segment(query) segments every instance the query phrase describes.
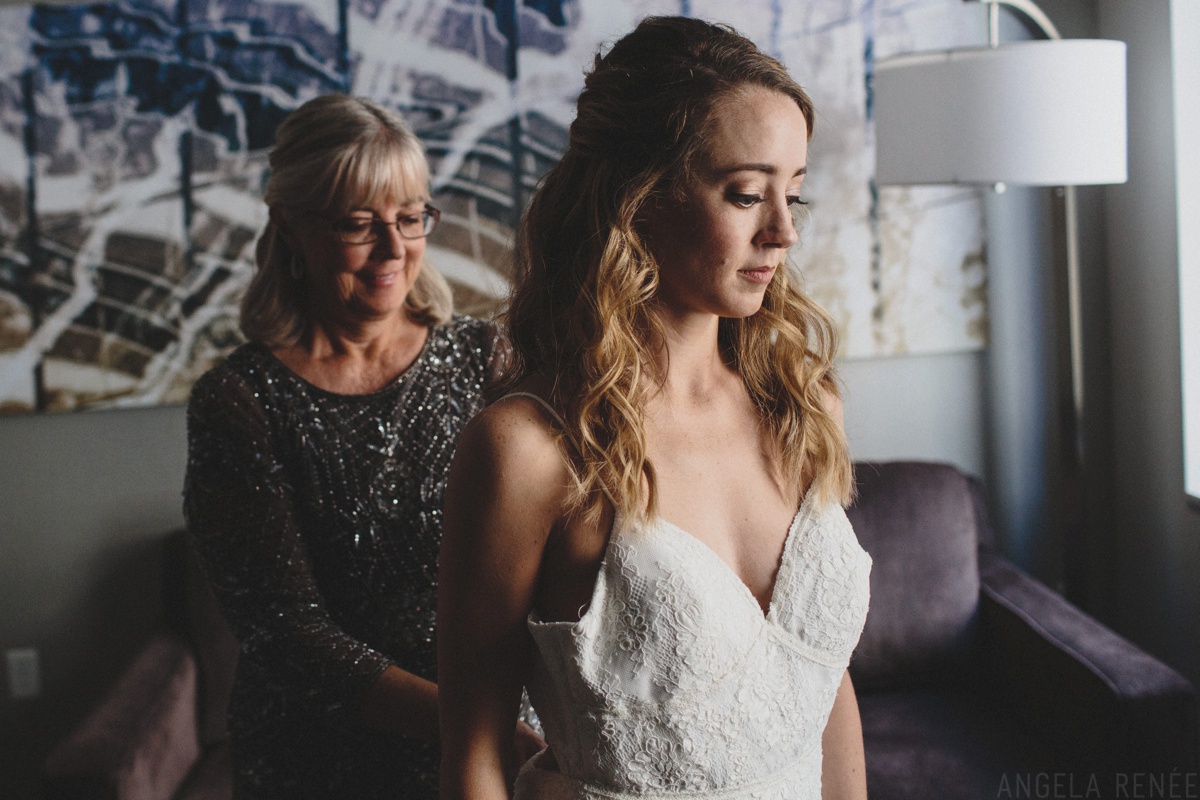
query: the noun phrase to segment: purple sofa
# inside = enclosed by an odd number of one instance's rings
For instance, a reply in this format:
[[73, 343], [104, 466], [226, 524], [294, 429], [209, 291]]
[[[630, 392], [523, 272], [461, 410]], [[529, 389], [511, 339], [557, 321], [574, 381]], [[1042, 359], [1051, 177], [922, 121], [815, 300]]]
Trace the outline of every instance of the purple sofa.
[[232, 796], [231, 770], [227, 742], [226, 713], [238, 646], [207, 585], [185, 531], [176, 531], [165, 538], [163, 558], [163, 599], [166, 628], [153, 636], [139, 651], [98, 706], [52, 751], [43, 768], [43, 797], [47, 800], [227, 800]]
[[[995, 551], [977, 482], [950, 466], [915, 462], [857, 464], [858, 499], [849, 513], [861, 541], [874, 559], [871, 612], [850, 668], [858, 691], [866, 748], [869, 792], [872, 800], [1063, 796], [1110, 796], [1121, 775], [1196, 770], [1197, 757], [1196, 693], [1189, 682], [1015, 568]], [[237, 646], [220, 616], [181, 533], [168, 538], [165, 589], [169, 628], [146, 644], [105, 699], [51, 754], [44, 769], [45, 800], [72, 798], [227, 800], [231, 794], [224, 716]]]
[[1148, 774], [1158, 776], [1197, 769], [1197, 709], [1195, 688], [1181, 675], [1127, 641], [1015, 567], [995, 550], [978, 482], [948, 465], [912, 462], [856, 464], [858, 498], [848, 513], [862, 544], [874, 558], [871, 607], [860, 644], [851, 663], [864, 728], [869, 792], [872, 800], [1019, 797], [1115, 797]]

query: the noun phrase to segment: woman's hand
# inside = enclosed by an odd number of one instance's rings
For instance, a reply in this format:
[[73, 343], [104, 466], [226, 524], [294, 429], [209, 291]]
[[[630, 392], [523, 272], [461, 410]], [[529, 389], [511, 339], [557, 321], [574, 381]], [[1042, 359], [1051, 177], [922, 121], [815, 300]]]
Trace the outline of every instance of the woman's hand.
[[438, 718], [438, 692], [437, 685], [395, 665], [389, 665], [367, 692], [360, 708], [360, 716], [365, 725], [373, 728], [437, 741], [439, 735]]
[[509, 781], [510, 785], [515, 782], [516, 777], [521, 767], [533, 757], [546, 748], [546, 742], [525, 720], [520, 720], [517, 724], [513, 743], [514, 759], [514, 767], [510, 770]]

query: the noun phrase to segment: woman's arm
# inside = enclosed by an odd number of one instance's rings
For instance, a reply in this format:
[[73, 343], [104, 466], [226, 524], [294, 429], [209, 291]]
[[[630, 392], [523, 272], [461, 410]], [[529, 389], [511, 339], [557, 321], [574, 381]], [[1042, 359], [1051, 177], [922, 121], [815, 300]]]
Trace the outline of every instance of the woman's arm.
[[250, 383], [230, 369], [206, 375], [194, 389], [188, 410], [189, 457], [185, 493], [185, 512], [190, 532], [222, 610], [245, 651], [274, 672], [273, 679], [286, 688], [287, 703], [310, 706], [314, 711], [354, 716], [362, 723], [409, 735], [437, 738], [437, 702], [435, 685], [395, 666], [390, 659], [347, 634], [331, 619], [309, 568], [307, 553], [297, 524], [287, 470], [275, 449], [269, 414]]
[[[843, 675], [822, 739], [822, 800], [864, 800], [867, 796], [864, 750], [861, 723], [855, 691], [848, 670]], [[824, 397], [825, 407], [840, 428], [844, 428], [844, 414], [842, 401], [835, 392], [827, 390]]]
[[509, 400], [490, 407], [468, 425], [459, 442], [446, 491], [444, 526], [439, 569], [438, 652], [442, 746], [441, 789], [442, 800], [507, 800], [515, 766], [512, 754], [513, 726], [532, 645], [525, 622], [534, 603], [543, 553], [548, 539], [557, 524], [566, 487], [565, 472], [553, 436], [532, 401]]
[[822, 739], [823, 760], [822, 765], [822, 800], [865, 800], [867, 792], [862, 731], [856, 696], [848, 671], [843, 676]]
[[401, 734], [436, 740], [439, 734], [438, 723], [438, 688], [436, 684], [390, 663], [366, 692], [360, 710], [361, 721], [369, 727]]

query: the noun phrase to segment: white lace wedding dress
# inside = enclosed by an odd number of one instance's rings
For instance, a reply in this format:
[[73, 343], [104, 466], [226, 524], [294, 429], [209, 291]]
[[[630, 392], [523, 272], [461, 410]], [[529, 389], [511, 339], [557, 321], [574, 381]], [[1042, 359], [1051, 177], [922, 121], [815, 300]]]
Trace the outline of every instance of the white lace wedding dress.
[[663, 520], [636, 526], [617, 518], [589, 607], [578, 622], [542, 622], [532, 615], [528, 625], [538, 650], [528, 688], [558, 768], [550, 770], [540, 755], [524, 767], [517, 781], [516, 800], [611, 800], [615, 798], [704, 798], [708, 800], [819, 800], [821, 781], [821, 738], [839, 683], [862, 629], [868, 607], [870, 558], [860, 547], [842, 508], [835, 504], [820, 506], [810, 492], [790, 526], [768, 614], [725, 562], [693, 536]]

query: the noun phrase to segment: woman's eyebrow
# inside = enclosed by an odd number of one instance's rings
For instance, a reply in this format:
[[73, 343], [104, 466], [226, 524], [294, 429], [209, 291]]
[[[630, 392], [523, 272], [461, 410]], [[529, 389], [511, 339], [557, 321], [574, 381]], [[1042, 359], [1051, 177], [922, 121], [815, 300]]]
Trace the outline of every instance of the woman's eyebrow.
[[[761, 172], [773, 176], [779, 173], [778, 167], [768, 163], [746, 163], [719, 169], [718, 174], [722, 176], [738, 172], [748, 171]], [[794, 173], [792, 177], [798, 177], [807, 173], [807, 166], [802, 166]]]
[[[412, 200], [399, 205], [400, 213], [419, 213], [424, 210], [424, 207], [427, 201], [421, 200]], [[346, 214], [352, 214], [361, 213], [376, 216], [375, 211], [368, 207], [355, 206], [347, 209]], [[421, 206], [411, 211], [407, 211], [408, 207], [417, 206]]]

